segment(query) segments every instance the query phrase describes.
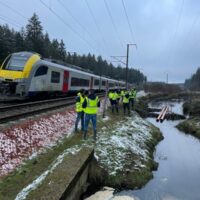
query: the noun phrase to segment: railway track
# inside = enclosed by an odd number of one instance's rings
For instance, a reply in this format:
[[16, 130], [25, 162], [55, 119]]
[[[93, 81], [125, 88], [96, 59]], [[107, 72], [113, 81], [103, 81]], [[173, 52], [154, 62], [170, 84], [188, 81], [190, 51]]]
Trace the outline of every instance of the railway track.
[[[75, 97], [73, 96], [74, 97], [70, 97], [55, 99], [47, 100], [32, 102], [19, 104], [6, 106], [0, 106], [0, 124], [6, 123], [10, 121], [12, 121], [29, 116], [30, 116], [52, 110], [67, 106], [75, 104]], [[101, 97], [103, 96], [102, 92], [101, 94], [99, 94], [97, 95]]]
[[75, 103], [74, 97], [69, 97], [65, 98], [57, 99], [41, 101], [25, 103], [8, 106], [4, 106], [0, 107], [0, 124], [15, 120], [16, 120], [22, 117], [30, 116], [34, 114], [37, 114], [54, 109], [60, 108], [62, 107], [71, 105]]

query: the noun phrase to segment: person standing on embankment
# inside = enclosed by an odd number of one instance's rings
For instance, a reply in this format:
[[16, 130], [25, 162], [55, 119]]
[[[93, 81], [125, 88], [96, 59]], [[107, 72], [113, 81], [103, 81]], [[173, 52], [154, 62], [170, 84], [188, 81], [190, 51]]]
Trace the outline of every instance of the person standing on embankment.
[[85, 110], [85, 117], [84, 134], [84, 139], [88, 139], [87, 138], [88, 125], [91, 119], [93, 126], [93, 136], [94, 140], [96, 140], [96, 136], [97, 132], [96, 129], [97, 115], [98, 109], [100, 106], [100, 102], [99, 97], [95, 94], [94, 90], [91, 89], [89, 92], [89, 93], [88, 97], [86, 97], [82, 105]]

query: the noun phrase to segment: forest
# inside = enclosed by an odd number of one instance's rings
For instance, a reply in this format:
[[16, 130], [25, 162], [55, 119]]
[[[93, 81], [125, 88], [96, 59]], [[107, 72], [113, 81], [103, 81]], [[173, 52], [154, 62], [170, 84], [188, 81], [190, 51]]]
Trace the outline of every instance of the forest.
[[188, 79], [186, 79], [185, 83], [185, 87], [191, 90], [195, 91], [199, 91], [200, 89], [200, 68], [198, 68], [196, 72], [197, 73], [195, 73]]
[[[114, 79], [121, 80], [125, 80], [126, 69], [120, 65], [116, 67], [111, 63], [109, 63], [101, 57], [101, 55], [96, 56], [93, 54], [83, 55], [79, 55], [76, 53], [71, 54], [67, 52], [67, 48], [63, 40], [58, 41], [56, 38], [51, 40], [48, 33], [44, 31], [41, 23], [36, 13], [34, 13], [32, 17], [28, 20], [26, 27], [22, 27], [20, 31], [15, 31], [12, 27], [12, 30], [7, 24], [3, 25], [0, 25], [0, 63], [4, 62], [3, 61], [10, 53], [22, 51], [30, 51], [39, 53], [43, 58], [47, 58], [59, 60], [63, 62], [71, 64], [89, 70], [93, 73], [102, 76], [106, 76]], [[128, 82], [133, 83], [138, 85], [147, 81], [146, 76], [138, 70], [131, 68], [128, 72]]]

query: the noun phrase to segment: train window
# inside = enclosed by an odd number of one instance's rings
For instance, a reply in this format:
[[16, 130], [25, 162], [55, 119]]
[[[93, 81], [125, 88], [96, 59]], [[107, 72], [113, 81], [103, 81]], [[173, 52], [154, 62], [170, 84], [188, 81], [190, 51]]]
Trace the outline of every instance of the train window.
[[35, 76], [39, 76], [47, 74], [48, 70], [48, 67], [44, 66], [40, 66], [36, 71], [34, 76], [37, 77]]
[[109, 87], [114, 87], [114, 83], [109, 83]]
[[85, 79], [83, 79], [72, 77], [71, 80], [71, 86], [89, 86], [89, 80]]
[[2, 69], [5, 69], [10, 59], [11, 55], [9, 55], [6, 59], [4, 63], [3, 64]]
[[51, 74], [51, 82], [54, 83], [60, 83], [60, 72], [58, 72], [52, 71]]
[[99, 80], [95, 79], [94, 85], [99, 85]]
[[106, 81], [102, 81], [102, 86], [105, 86], [106, 85]]
[[25, 56], [14, 56], [14, 55], [9, 59], [9, 63], [8, 61], [7, 65], [4, 65], [5, 68], [3, 69], [8, 70], [19, 71], [23, 71], [25, 65], [29, 57]]

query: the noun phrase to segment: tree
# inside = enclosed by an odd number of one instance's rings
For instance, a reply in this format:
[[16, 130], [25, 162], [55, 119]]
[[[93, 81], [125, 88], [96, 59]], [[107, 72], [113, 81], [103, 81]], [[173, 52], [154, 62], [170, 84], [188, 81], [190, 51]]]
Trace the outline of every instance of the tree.
[[44, 42], [44, 50], [43, 55], [45, 58], [49, 58], [50, 56], [50, 52], [51, 54], [50, 50], [51, 46], [51, 41], [50, 41], [48, 33], [46, 33], [43, 38]]
[[44, 50], [43, 35], [43, 31], [42, 33], [43, 27], [41, 26], [41, 22], [40, 22], [38, 17], [35, 12], [32, 17], [29, 19], [29, 23], [26, 26], [26, 46], [27, 50], [33, 51], [38, 53], [43, 54]]
[[52, 43], [51, 43], [50, 47], [49, 51], [50, 49], [50, 57], [54, 58], [55, 59], [59, 59], [59, 50], [58, 52], [59, 47], [59, 43], [57, 39], [53, 39]]
[[58, 47], [59, 57], [59, 59], [63, 60], [61, 61], [66, 61], [66, 50], [65, 45], [62, 39], [61, 40]]
[[197, 91], [199, 91], [200, 89], [200, 68], [198, 68], [195, 74], [192, 75], [190, 79], [186, 79], [185, 82], [185, 87], [192, 90]]
[[20, 32], [16, 32], [15, 37], [16, 44], [15, 45], [15, 51], [17, 52], [21, 51], [25, 51], [26, 50], [25, 39], [25, 35], [23, 27]]

